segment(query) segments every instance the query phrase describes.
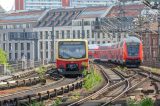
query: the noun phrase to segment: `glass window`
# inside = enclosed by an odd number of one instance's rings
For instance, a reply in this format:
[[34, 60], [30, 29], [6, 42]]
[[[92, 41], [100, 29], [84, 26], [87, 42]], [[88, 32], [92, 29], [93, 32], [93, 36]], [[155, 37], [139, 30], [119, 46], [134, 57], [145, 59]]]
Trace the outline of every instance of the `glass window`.
[[6, 39], [6, 36], [4, 32], [3, 34], [3, 41], [7, 40]]
[[73, 30], [73, 38], [75, 38], [76, 34], [75, 35], [75, 30]]
[[62, 39], [64, 39], [64, 31], [62, 31]]
[[9, 53], [9, 60], [13, 59], [12, 58], [12, 53]]
[[46, 52], [46, 58], [48, 58], [48, 52]]
[[89, 38], [90, 34], [90, 30], [87, 30], [87, 38]]
[[67, 30], [67, 37], [69, 40], [70, 36], [70, 30]]
[[65, 58], [65, 59], [69, 58], [67, 59], [72, 58], [85, 58], [86, 56], [85, 42], [78, 42], [80, 41], [74, 42], [66, 42], [68, 41], [62, 42], [62, 41], [58, 43], [59, 51], [59, 58]]
[[30, 53], [28, 51], [27, 55], [27, 59], [30, 59]]
[[130, 56], [138, 56], [139, 50], [139, 44], [134, 43], [136, 44], [133, 43], [131, 44], [127, 44], [127, 49], [129, 57]]
[[78, 30], [77, 35], [78, 33], [78, 38], [80, 38], [80, 30]]
[[40, 49], [43, 49], [43, 44], [44, 43], [40, 42]]
[[3, 43], [3, 48], [4, 52], [6, 49], [6, 45], [7, 44]]
[[27, 43], [27, 50], [30, 50], [30, 43]]
[[48, 51], [48, 42], [46, 40], [46, 48]]
[[9, 43], [9, 50], [12, 50], [12, 45], [13, 44]]
[[15, 50], [18, 50], [18, 43], [15, 43]]
[[43, 39], [43, 33], [44, 32], [40, 31], [40, 39]]
[[25, 44], [21, 43], [21, 50], [24, 50], [24, 45]]
[[92, 31], [92, 38], [94, 38], [94, 31]]
[[49, 37], [48, 31], [45, 31], [45, 38], [48, 39], [48, 35]]
[[18, 53], [15, 53], [15, 59], [19, 58], [18, 57]]
[[100, 32], [98, 32], [98, 38], [100, 38]]
[[56, 31], [56, 38], [59, 39], [59, 31]]
[[21, 59], [24, 55], [24, 53], [21, 53]]

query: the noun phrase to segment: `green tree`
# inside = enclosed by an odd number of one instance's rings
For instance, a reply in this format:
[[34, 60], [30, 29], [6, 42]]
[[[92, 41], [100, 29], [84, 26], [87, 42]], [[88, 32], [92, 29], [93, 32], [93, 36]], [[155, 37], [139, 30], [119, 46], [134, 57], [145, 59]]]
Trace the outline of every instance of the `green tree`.
[[0, 64], [6, 65], [7, 63], [7, 55], [0, 47]]

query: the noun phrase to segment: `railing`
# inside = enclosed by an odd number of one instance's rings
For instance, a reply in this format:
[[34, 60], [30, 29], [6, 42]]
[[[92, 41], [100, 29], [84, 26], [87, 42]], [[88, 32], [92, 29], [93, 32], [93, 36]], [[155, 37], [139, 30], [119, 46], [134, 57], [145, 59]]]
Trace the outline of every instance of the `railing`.
[[46, 61], [42, 62], [44, 61], [34, 61], [30, 60], [28, 61], [18, 61], [14, 62], [10, 61], [9, 64], [10, 65], [7, 65], [3, 66], [5, 65], [0, 65], [0, 74], [10, 75], [15, 72], [18, 72], [23, 71], [29, 69], [31, 69], [39, 67], [43, 65], [47, 65], [47, 62]]
[[149, 60], [151, 61], [145, 61], [144, 60], [143, 65], [151, 67], [160, 68], [160, 62], [159, 61], [155, 61]]

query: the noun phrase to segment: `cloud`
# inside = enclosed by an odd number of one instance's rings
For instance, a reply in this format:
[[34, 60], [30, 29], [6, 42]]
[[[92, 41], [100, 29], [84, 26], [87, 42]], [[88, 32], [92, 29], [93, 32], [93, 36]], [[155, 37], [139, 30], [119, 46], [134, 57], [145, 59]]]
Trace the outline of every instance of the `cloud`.
[[0, 0], [0, 4], [2, 7], [3, 8], [7, 11], [11, 10], [14, 6], [14, 0]]

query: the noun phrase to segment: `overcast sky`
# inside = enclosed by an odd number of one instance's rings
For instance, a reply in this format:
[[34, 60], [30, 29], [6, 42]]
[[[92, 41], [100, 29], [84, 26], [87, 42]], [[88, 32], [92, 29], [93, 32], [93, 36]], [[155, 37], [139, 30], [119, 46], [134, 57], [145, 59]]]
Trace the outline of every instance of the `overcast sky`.
[[13, 6], [14, 8], [14, 1], [16, 0], [0, 0], [0, 5], [7, 11], [11, 10], [12, 8]]

